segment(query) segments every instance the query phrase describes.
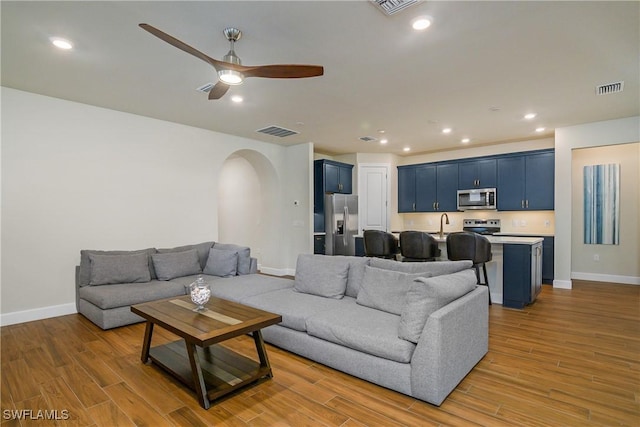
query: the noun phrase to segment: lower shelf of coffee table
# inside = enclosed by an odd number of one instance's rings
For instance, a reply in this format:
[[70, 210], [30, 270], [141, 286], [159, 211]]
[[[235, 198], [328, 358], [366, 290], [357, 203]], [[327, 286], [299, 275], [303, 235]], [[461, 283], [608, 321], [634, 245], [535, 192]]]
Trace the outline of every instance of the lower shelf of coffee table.
[[[220, 345], [214, 345], [206, 348], [197, 347], [197, 354], [200, 362], [203, 378], [206, 385], [208, 400], [213, 401], [244, 386], [271, 375], [271, 367], [264, 367], [257, 362], [232, 351]], [[195, 390], [194, 380], [189, 359], [184, 341], [180, 340], [164, 345], [151, 348], [149, 356], [152, 361], [192, 389]]]

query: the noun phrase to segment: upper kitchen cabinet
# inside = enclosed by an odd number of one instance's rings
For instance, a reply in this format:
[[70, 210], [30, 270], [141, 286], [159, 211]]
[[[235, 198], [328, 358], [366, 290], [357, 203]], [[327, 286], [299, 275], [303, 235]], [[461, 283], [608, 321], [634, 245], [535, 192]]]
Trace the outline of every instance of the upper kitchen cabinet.
[[523, 210], [554, 210], [554, 151], [545, 151], [522, 155], [498, 158], [497, 163], [497, 204], [498, 210], [510, 211]]
[[456, 211], [456, 195], [458, 183], [458, 163], [444, 163], [442, 164], [428, 164], [405, 166], [398, 166], [398, 213], [419, 212]]
[[459, 163], [458, 189], [463, 190], [478, 188], [495, 188], [497, 185], [497, 159], [475, 159], [477, 160], [464, 161]]
[[323, 159], [314, 161], [314, 232], [324, 232], [324, 195], [328, 193], [333, 193], [352, 194], [352, 173], [353, 165], [329, 160]]

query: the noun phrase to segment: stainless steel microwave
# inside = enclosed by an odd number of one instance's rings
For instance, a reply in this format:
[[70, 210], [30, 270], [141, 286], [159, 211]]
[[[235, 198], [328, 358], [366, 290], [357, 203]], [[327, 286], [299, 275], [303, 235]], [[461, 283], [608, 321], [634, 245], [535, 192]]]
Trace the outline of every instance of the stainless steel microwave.
[[457, 211], [474, 210], [497, 210], [496, 188], [486, 188], [480, 189], [457, 190]]

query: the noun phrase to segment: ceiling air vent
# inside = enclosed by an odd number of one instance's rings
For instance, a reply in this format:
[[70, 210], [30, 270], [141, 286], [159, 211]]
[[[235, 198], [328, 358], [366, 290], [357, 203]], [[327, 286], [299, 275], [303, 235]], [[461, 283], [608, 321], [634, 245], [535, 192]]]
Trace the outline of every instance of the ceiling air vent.
[[370, 0], [376, 7], [386, 15], [392, 15], [403, 10], [408, 7], [418, 3], [422, 0]]
[[262, 133], [273, 136], [281, 137], [285, 137], [293, 135], [299, 134], [299, 132], [273, 125], [257, 130], [256, 132]]
[[207, 93], [213, 88], [214, 84], [212, 83], [206, 83], [200, 87], [196, 88], [196, 90], [204, 93]]
[[600, 85], [596, 87], [596, 94], [599, 95], [603, 95], [615, 93], [622, 92], [624, 88], [624, 81], [620, 81], [620, 82], [611, 83], [603, 85]]
[[376, 141], [376, 138], [368, 136], [362, 136], [364, 137], [360, 137], [359, 139], [365, 142], [371, 142]]

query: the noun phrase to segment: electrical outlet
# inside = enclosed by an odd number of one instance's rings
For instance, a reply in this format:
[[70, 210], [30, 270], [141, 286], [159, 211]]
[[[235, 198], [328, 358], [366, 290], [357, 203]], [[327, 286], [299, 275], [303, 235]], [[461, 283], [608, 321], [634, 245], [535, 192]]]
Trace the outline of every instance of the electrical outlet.
[[594, 254], [593, 257], [593, 261], [597, 262], [601, 260], [600, 259], [599, 254]]
[[520, 222], [520, 226], [522, 227], [526, 227], [527, 225], [527, 221], [525, 220], [521, 220]]
[[431, 226], [433, 225], [433, 221], [432, 219], [428, 219], [428, 225]]
[[413, 220], [409, 220], [408, 223], [409, 226], [413, 226], [414, 225], [414, 221]]
[[512, 221], [512, 226], [514, 227], [518, 227], [518, 220], [514, 219]]
[[544, 226], [546, 227], [550, 227], [550, 222], [549, 220], [545, 220], [544, 222]]

